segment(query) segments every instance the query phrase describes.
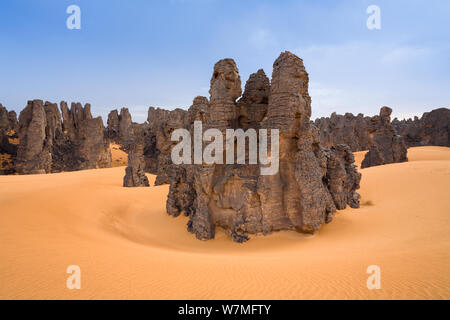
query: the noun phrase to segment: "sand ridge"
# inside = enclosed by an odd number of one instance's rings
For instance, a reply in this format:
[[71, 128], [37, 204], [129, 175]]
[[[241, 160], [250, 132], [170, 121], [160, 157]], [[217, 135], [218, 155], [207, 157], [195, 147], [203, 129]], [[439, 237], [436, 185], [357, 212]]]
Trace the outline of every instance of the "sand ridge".
[[[125, 167], [43, 175], [15, 176], [0, 176], [0, 299], [105, 299], [109, 298], [130, 299], [367, 299], [391, 298], [396, 299], [450, 299], [450, 293], [450, 209], [448, 191], [450, 187], [450, 148], [440, 147], [409, 148], [409, 162], [362, 169], [363, 178], [361, 184], [362, 206], [359, 210], [347, 209], [339, 212], [333, 222], [312, 236], [286, 231], [263, 237], [252, 236], [250, 241], [244, 244], [233, 243], [220, 229], [215, 240], [201, 242], [186, 231], [186, 217], [172, 218], [164, 213], [168, 185], [146, 188], [121, 188]], [[81, 266], [82, 290], [67, 290], [66, 285], [66, 267], [73, 264]], [[378, 265], [381, 269], [381, 290], [367, 290], [368, 265]], [[357, 163], [363, 157], [356, 152]], [[150, 183], [154, 182], [154, 176], [149, 175]]]

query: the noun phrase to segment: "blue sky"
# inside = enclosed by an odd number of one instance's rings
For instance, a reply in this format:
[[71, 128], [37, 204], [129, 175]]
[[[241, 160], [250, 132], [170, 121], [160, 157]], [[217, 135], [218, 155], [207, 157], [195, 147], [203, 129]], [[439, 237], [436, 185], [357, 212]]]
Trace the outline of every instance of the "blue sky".
[[[327, 116], [335, 111], [339, 113], [350, 112], [370, 115], [377, 114], [380, 106], [387, 105], [394, 109], [394, 117], [410, 117], [441, 106], [450, 107], [450, 1], [446, 0], [333, 0], [318, 1], [220, 0], [0, 0], [0, 102], [9, 109], [20, 111], [29, 99], [38, 98], [54, 102], [65, 100], [92, 104], [93, 113], [104, 117], [114, 108], [129, 107], [134, 121], [145, 122], [148, 106], [158, 106], [168, 108], [180, 107], [187, 108], [197, 94], [208, 96], [208, 89], [214, 63], [220, 59], [230, 57], [236, 60], [244, 84], [250, 73], [262, 68], [271, 76], [273, 62], [282, 51], [289, 50], [303, 58], [310, 77], [310, 94], [312, 98], [313, 117]], [[67, 6], [77, 4], [81, 9], [81, 30], [66, 29]], [[368, 30], [366, 8], [373, 3], [381, 8], [381, 30]]]

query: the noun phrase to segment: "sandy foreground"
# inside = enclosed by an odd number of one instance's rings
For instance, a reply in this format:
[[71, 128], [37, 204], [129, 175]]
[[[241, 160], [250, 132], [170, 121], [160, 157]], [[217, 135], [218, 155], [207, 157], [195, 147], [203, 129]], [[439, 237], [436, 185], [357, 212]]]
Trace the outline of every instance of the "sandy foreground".
[[[266, 237], [254, 237], [245, 244], [235, 244], [219, 229], [215, 240], [201, 242], [186, 231], [187, 217], [171, 218], [164, 212], [168, 186], [144, 188], [121, 188], [125, 167], [46, 175], [14, 176], [0, 176], [0, 299], [103, 299], [107, 298], [132, 299], [389, 299], [450, 299], [450, 148], [436, 147], [409, 148], [410, 162], [363, 169], [361, 210], [347, 209], [338, 213], [334, 221], [312, 237], [289, 231], [276, 233]], [[77, 264], [81, 269], [81, 290], [66, 289], [66, 267]], [[381, 269], [381, 290], [369, 290], [366, 285], [367, 277], [366, 268], [377, 264]], [[362, 160], [362, 153], [357, 153], [355, 158]], [[148, 175], [152, 183], [155, 177]]]

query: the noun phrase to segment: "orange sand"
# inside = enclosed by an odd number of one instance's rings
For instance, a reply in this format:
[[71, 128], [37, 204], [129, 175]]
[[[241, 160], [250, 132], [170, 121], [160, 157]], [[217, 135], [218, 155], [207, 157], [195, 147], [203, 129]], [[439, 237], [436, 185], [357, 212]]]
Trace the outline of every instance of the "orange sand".
[[[186, 217], [172, 218], [165, 214], [165, 202], [168, 186], [145, 188], [121, 188], [124, 167], [46, 175], [14, 176], [0, 176], [0, 299], [62, 299], [125, 298], [166, 299], [308, 299], [313, 298], [334, 299], [427, 298], [450, 299], [450, 178], [450, 148], [422, 147], [409, 150], [410, 162], [364, 169], [361, 192], [364, 205], [360, 210], [348, 209], [340, 212], [333, 222], [312, 237], [293, 232], [281, 232], [265, 237], [254, 237], [245, 244], [234, 244], [220, 229], [215, 240], [202, 242], [186, 231]], [[67, 290], [66, 285], [67, 265], [80, 265], [82, 290]], [[381, 289], [370, 291], [366, 286], [368, 265], [381, 266]]]
[[112, 158], [112, 167], [116, 167], [127, 166], [128, 164], [128, 157], [127, 153], [121, 150], [119, 145], [111, 142], [110, 147]]

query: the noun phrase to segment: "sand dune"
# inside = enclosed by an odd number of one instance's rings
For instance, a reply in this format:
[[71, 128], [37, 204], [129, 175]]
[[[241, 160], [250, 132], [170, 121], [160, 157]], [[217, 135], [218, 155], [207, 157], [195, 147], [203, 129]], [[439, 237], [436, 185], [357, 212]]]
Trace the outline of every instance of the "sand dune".
[[[186, 217], [172, 218], [165, 214], [165, 202], [168, 186], [145, 188], [121, 188], [124, 167], [46, 175], [14, 176], [0, 176], [0, 299], [65, 299], [123, 298], [152, 299], [308, 299], [313, 298], [338, 299], [425, 298], [450, 299], [450, 197], [450, 148], [422, 147], [409, 150], [410, 162], [364, 169], [361, 191], [363, 207], [358, 210], [349, 209], [339, 212], [334, 221], [312, 237], [293, 232], [281, 232], [265, 237], [254, 237], [245, 244], [234, 243], [220, 230], [215, 240], [201, 243], [186, 231]], [[80, 265], [83, 284], [81, 290], [67, 290], [66, 285], [67, 265]], [[368, 290], [366, 270], [369, 265], [381, 266], [381, 290]], [[357, 159], [361, 160], [361, 153], [357, 153]]]

